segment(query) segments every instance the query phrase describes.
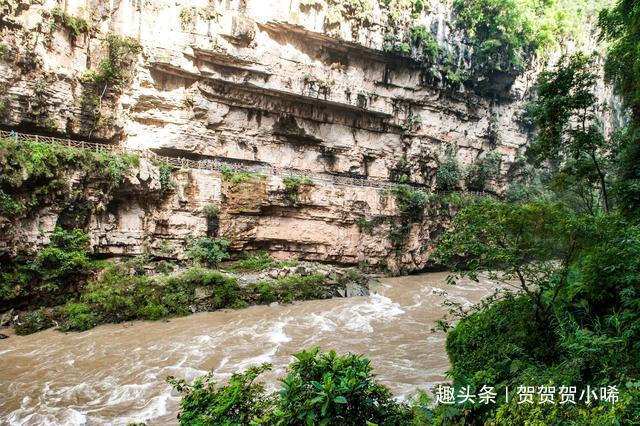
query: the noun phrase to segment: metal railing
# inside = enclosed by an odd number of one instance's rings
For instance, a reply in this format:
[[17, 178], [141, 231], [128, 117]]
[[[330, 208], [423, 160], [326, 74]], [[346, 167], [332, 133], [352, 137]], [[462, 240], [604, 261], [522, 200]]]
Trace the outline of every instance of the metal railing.
[[[396, 187], [398, 183], [354, 177], [332, 175], [317, 173], [306, 170], [263, 165], [249, 165], [238, 163], [237, 160], [215, 158], [217, 159], [193, 160], [181, 157], [175, 157], [161, 156], [148, 149], [131, 149], [116, 145], [98, 143], [53, 137], [20, 133], [13, 131], [6, 131], [0, 130], [0, 139], [10, 139], [19, 142], [33, 142], [57, 144], [73, 148], [90, 150], [97, 152], [120, 153], [134, 153], [146, 158], [164, 162], [182, 168], [221, 171], [226, 168], [235, 173], [242, 172], [275, 176], [295, 176], [309, 179], [317, 183], [321, 182], [344, 186], [359, 187], [369, 187], [383, 189], [390, 189]], [[435, 191], [436, 193], [445, 195], [451, 193], [455, 193], [476, 196], [487, 196], [491, 194], [481, 191]], [[410, 184], [414, 187], [432, 191], [424, 185]]]

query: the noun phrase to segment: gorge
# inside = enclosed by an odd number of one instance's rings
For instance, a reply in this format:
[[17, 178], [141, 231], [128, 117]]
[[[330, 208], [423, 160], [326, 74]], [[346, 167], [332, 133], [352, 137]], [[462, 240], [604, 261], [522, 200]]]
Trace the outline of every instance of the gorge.
[[[73, 424], [290, 425], [629, 424], [640, 422], [640, 298], [640, 148], [640, 10], [633, 0], [0, 0], [0, 328], [0, 424]], [[579, 401], [576, 405], [520, 405], [508, 390], [565, 385], [614, 387], [618, 400]], [[497, 389], [497, 403], [480, 405], [459, 396], [443, 401], [444, 387], [455, 393]]]

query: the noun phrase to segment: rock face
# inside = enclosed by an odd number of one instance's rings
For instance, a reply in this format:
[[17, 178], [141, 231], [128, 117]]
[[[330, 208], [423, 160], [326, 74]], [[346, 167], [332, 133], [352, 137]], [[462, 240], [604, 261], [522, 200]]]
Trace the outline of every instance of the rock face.
[[[1, 3], [0, 30], [0, 123], [6, 128], [109, 142], [131, 149], [149, 149], [163, 156], [202, 159], [327, 177], [300, 188], [293, 201], [281, 175], [234, 184], [224, 180], [218, 171], [198, 169], [173, 170], [174, 188], [168, 196], [152, 202], [144, 193], [160, 185], [158, 168], [144, 160], [121, 195], [117, 196], [104, 212], [93, 214], [88, 228], [95, 253], [110, 255], [131, 255], [147, 252], [166, 257], [183, 257], [186, 238], [210, 235], [228, 239], [235, 251], [265, 249], [277, 256], [350, 264], [364, 262], [411, 270], [427, 267], [434, 240], [449, 214], [427, 213], [422, 219], [406, 223], [388, 189], [336, 183], [336, 177], [357, 177], [380, 183], [395, 181], [399, 175], [429, 190], [435, 188], [435, 174], [447, 148], [467, 167], [491, 152], [499, 153], [501, 177], [487, 183], [487, 189], [499, 192], [527, 140], [527, 128], [522, 123], [523, 106], [531, 83], [531, 72], [515, 80], [510, 76], [482, 97], [463, 85], [449, 87], [441, 77], [428, 77], [416, 61], [382, 52], [389, 31], [386, 13], [373, 1], [367, 10], [338, 9], [334, 0], [250, 0], [136, 1], [56, 0], [28, 1], [6, 0]], [[437, 0], [417, 18], [464, 69], [469, 57], [461, 35], [450, 31], [451, 4]], [[57, 222], [57, 211], [44, 211], [22, 224], [13, 237], [3, 237], [3, 250], [9, 251], [41, 245]], [[117, 78], [106, 78], [105, 69], [118, 72]], [[212, 216], [210, 206], [216, 206], [220, 213]], [[402, 245], [393, 235], [402, 232]]]

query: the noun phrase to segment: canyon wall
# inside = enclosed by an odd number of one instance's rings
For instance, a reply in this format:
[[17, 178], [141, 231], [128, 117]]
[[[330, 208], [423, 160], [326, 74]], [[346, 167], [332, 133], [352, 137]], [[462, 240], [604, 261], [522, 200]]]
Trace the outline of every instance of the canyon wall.
[[[436, 171], [447, 155], [454, 155], [462, 166], [477, 164], [490, 152], [499, 155], [500, 175], [476, 189], [499, 193], [514, 170], [528, 137], [524, 108], [535, 71], [516, 76], [505, 74], [485, 83], [483, 92], [456, 82], [450, 68], [461, 70], [471, 68], [469, 50], [463, 35], [453, 30], [451, 1], [433, 1], [418, 12], [407, 10], [394, 18], [400, 27], [390, 28], [388, 12], [374, 1], [341, 3], [364, 4], [368, 7], [343, 7], [333, 0], [197, 0], [191, 1], [91, 0], [1, 1], [0, 124], [6, 130], [101, 142], [168, 157], [215, 162], [223, 167], [274, 170], [237, 184], [215, 169], [174, 167], [170, 194], [159, 196], [160, 173], [158, 164], [145, 158], [104, 210], [92, 213], [86, 224], [95, 253], [107, 256], [149, 253], [168, 258], [183, 257], [187, 238], [209, 236], [228, 239], [234, 251], [265, 249], [279, 257], [291, 257], [347, 264], [384, 264], [391, 269], [419, 270], [428, 266], [434, 240], [453, 208], [439, 200], [418, 219], [407, 220], [400, 210], [391, 185], [398, 182], [410, 183], [427, 192], [436, 190]], [[33, 250], [46, 241], [65, 207], [45, 208], [18, 223], [6, 224], [0, 247], [5, 254]], [[450, 65], [434, 64], [428, 69], [413, 57], [385, 51], [385, 43], [408, 23], [425, 26], [449, 58]], [[284, 184], [281, 169], [289, 174], [314, 176], [294, 194]]]

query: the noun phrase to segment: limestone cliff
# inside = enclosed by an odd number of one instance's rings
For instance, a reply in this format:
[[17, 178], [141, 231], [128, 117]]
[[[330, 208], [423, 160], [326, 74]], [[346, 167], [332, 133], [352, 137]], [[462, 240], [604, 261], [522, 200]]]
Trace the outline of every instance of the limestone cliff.
[[[466, 167], [479, 162], [489, 153], [499, 154], [500, 175], [475, 189], [499, 192], [528, 139], [523, 107], [532, 83], [532, 73], [496, 75], [479, 91], [465, 83], [454, 83], [449, 70], [436, 64], [427, 70], [414, 58], [384, 52], [385, 44], [410, 20], [427, 28], [458, 71], [472, 68], [464, 37], [453, 29], [451, 3], [437, 0], [417, 11], [405, 11], [396, 17], [399, 28], [389, 28], [389, 11], [374, 2], [338, 2], [331, 0], [199, 0], [187, 1], [3, 0], [0, 4], [0, 122], [3, 128], [108, 143], [134, 150], [149, 150], [164, 157], [183, 158], [263, 171], [268, 177], [232, 184], [215, 168], [174, 168], [171, 194], [152, 200], [140, 194], [160, 185], [158, 168], [144, 159], [122, 194], [117, 194], [104, 211], [93, 213], [87, 223], [95, 253], [110, 255], [149, 253], [167, 257], [182, 257], [186, 237], [217, 235], [230, 240], [235, 251], [265, 249], [279, 256], [351, 264], [363, 262], [416, 271], [427, 266], [433, 241], [446, 218], [438, 204], [416, 221], [404, 218], [390, 189], [393, 182], [404, 181], [434, 191], [436, 170], [449, 154]], [[43, 209], [4, 234], [1, 249], [7, 252], [31, 249], [44, 241], [59, 219], [61, 209]], [[311, 185], [302, 185], [294, 195], [283, 182], [282, 169], [290, 175], [312, 175]], [[213, 205], [220, 210], [215, 217], [208, 212]]]

